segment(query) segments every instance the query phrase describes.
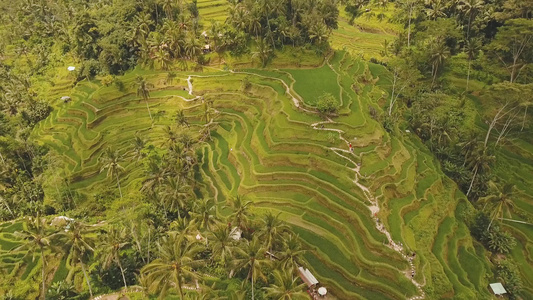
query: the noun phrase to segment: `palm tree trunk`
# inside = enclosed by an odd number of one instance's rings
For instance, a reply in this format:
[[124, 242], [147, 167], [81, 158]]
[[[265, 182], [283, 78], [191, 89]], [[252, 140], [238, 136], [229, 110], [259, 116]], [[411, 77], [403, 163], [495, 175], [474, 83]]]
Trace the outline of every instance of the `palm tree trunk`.
[[468, 190], [466, 194], [468, 196], [471, 191], [473, 184], [477, 175], [478, 169], [480, 168], [476, 167], [475, 168], [475, 169], [470, 185]]
[[46, 261], [42, 246], [40, 250], [43, 263], [42, 268], [42, 299], [46, 299], [46, 286], [45, 288], [46, 280], [45, 275]]
[[438, 65], [433, 64], [433, 72], [434, 70], [432, 82], [432, 87], [434, 87], [436, 78], [437, 77], [438, 69]]
[[522, 123], [521, 130], [519, 131], [523, 131], [524, 128], [527, 115], [527, 113], [528, 105], [526, 105], [524, 113], [523, 121]]
[[[178, 289], [180, 295], [180, 299], [183, 300], [184, 300], [184, 296], [182, 286], [182, 284], [179, 274], [176, 274]], [[177, 270], [176, 271], [177, 273]]]
[[254, 300], [254, 285], [253, 270], [252, 273], [252, 300]]
[[470, 73], [471, 65], [471, 61], [469, 58], [468, 65], [467, 79], [466, 86], [466, 92], [468, 92], [469, 84]]
[[121, 199], [122, 199], [123, 195], [122, 194], [119, 180], [118, 175], [117, 171], [116, 173], [115, 171], [117, 182], [117, 184], [119, 191]]
[[151, 237], [150, 232], [151, 234], [150, 230], [150, 226], [148, 224], [148, 237], [147, 254], [147, 262], [150, 263], [150, 241]]
[[0, 159], [1, 159], [3, 164], [5, 164], [5, 160], [2, 154], [0, 152]]
[[487, 231], [490, 229], [491, 225], [495, 218], [495, 215], [491, 220], [491, 221], [488, 226], [487, 229]]
[[149, 113], [150, 118], [152, 123], [153, 123], [153, 119], [151, 113], [151, 112], [146, 99], [145, 100], [146, 106]]
[[410, 43], [411, 27], [411, 19], [413, 7], [411, 6], [409, 10], [408, 25], [408, 38], [407, 36], [408, 40], [408, 47], [410, 47]]
[[124, 270], [121, 263], [120, 264], [120, 259], [117, 259], [117, 263], [120, 269], [124, 285], [125, 289], [126, 293], [127, 291], [127, 283], [125, 277]]
[[93, 297], [92, 290], [89, 279], [86, 272], [83, 262], [82, 262], [80, 258], [79, 261], [81, 265], [84, 276], [86, 280], [87, 285], [88, 285], [90, 296], [91, 300]]

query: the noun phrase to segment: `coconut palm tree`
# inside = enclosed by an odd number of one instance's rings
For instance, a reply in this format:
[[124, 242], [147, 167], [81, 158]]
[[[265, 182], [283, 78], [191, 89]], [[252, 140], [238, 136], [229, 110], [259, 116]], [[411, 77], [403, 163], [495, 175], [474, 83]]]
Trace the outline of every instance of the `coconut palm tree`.
[[178, 217], [180, 214], [180, 208], [186, 206], [187, 198], [191, 197], [192, 193], [190, 187], [183, 181], [179, 175], [177, 176], [169, 176], [165, 179], [165, 183], [163, 187], [162, 197], [165, 204], [165, 215], [167, 210], [171, 212], [177, 210]]
[[207, 230], [210, 230], [211, 227], [217, 223], [216, 211], [216, 207], [214, 201], [210, 199], [206, 198], [207, 199], [200, 200], [195, 203], [193, 210], [190, 214], [193, 219], [197, 222], [199, 228]]
[[137, 163], [147, 155], [143, 152], [143, 151], [146, 145], [146, 141], [141, 138], [137, 133], [136, 135], [132, 144], [133, 144], [133, 148], [131, 151], [131, 158]]
[[147, 190], [153, 194], [156, 188], [161, 186], [166, 177], [168, 172], [165, 167], [159, 166], [155, 161], [150, 161], [148, 165], [148, 171], [146, 179], [143, 181], [143, 185], [141, 191]]
[[[94, 252], [94, 247], [96, 239], [96, 232], [97, 228], [85, 225], [79, 222], [75, 221], [69, 224], [64, 232], [58, 233], [59, 237], [58, 237], [67, 253], [71, 259], [71, 265], [80, 264], [85, 279], [88, 287], [91, 299], [93, 297], [92, 290], [88, 274], [87, 273], [84, 261], [88, 260], [90, 255]], [[75, 268], [71, 268], [67, 278], [71, 283]]]
[[120, 171], [126, 170], [119, 164], [123, 160], [123, 156], [118, 153], [118, 151], [114, 151], [109, 147], [101, 158], [101, 162], [102, 166], [100, 172], [107, 169], [107, 177], [111, 177], [115, 175], [121, 199], [123, 197], [122, 195], [120, 183], [118, 175]]
[[148, 82], [141, 76], [137, 76], [136, 80], [137, 84], [137, 96], [141, 96], [145, 101], [147, 109], [148, 110], [151, 121], [153, 124], [153, 120], [147, 100], [150, 98], [149, 89], [154, 87], [154, 85]]
[[446, 6], [443, 2], [442, 0], [432, 0], [430, 4], [430, 8], [425, 10], [426, 12], [427, 17], [432, 20], [435, 20], [440, 17], [446, 17], [446, 13], [445, 12]]
[[227, 262], [232, 258], [235, 245], [235, 241], [232, 237], [231, 232], [232, 234], [231, 226], [220, 224], [206, 234], [209, 241], [209, 246], [212, 252], [212, 258], [217, 258], [215, 259], [220, 260], [223, 266], [226, 266]]
[[165, 50], [166, 49], [162, 47], [158, 47], [154, 54], [154, 59], [159, 65], [163, 70], [168, 70], [171, 60], [169, 52]]
[[304, 291], [305, 287], [305, 283], [298, 284], [299, 278], [294, 276], [293, 272], [290, 270], [285, 269], [281, 270], [274, 270], [274, 278], [275, 282], [268, 287], [265, 287], [266, 297], [273, 300], [300, 300], [309, 299], [309, 295]]
[[41, 272], [42, 278], [42, 289], [40, 298], [45, 298], [46, 288], [46, 282], [45, 273], [47, 262], [45, 251], [49, 248], [57, 252], [59, 248], [54, 246], [54, 239], [55, 233], [48, 227], [45, 219], [37, 215], [37, 217], [29, 217], [25, 218], [24, 222], [26, 229], [13, 233], [16, 237], [24, 241], [22, 245], [10, 251], [26, 251], [25, 256], [32, 255], [32, 263], [36, 258], [38, 252], [40, 254], [42, 262], [42, 268]]
[[506, 183], [502, 185], [499, 185], [492, 181], [489, 181], [488, 185], [491, 193], [487, 196], [479, 199], [478, 203], [484, 207], [489, 209], [493, 212], [489, 213], [492, 215], [491, 221], [488, 226], [487, 230], [489, 230], [492, 223], [495, 218], [498, 217], [502, 220], [505, 211], [510, 214], [510, 212], [514, 207], [513, 200], [514, 188], [515, 188], [514, 184]]
[[251, 241], [247, 241], [240, 247], [235, 248], [236, 258], [233, 262], [235, 270], [240, 270], [244, 269], [248, 270], [247, 277], [251, 282], [252, 286], [252, 300], [255, 299], [254, 282], [259, 278], [263, 279], [266, 283], [267, 279], [264, 273], [263, 274], [264, 267], [271, 265], [271, 261], [265, 258], [266, 250], [257, 236], [254, 236]]
[[251, 214], [249, 210], [253, 202], [246, 200], [242, 195], [237, 195], [229, 200], [231, 200], [229, 207], [234, 211], [229, 218], [230, 222], [242, 230], [247, 228]]
[[163, 4], [162, 7], [164, 11], [166, 16], [168, 19], [173, 20], [174, 18], [174, 13], [173, 15], [174, 9], [174, 5], [175, 1], [173, 0], [163, 0]]
[[121, 251], [130, 245], [126, 238], [126, 228], [114, 225], [107, 231], [104, 237], [98, 247], [97, 252], [97, 256], [101, 263], [102, 269], [108, 269], [112, 264], [116, 264], [120, 269], [124, 285], [125, 290], [127, 291], [127, 284], [125, 276], [125, 272], [121, 262]]
[[184, 299], [183, 289], [183, 285], [186, 280], [192, 278], [197, 278], [198, 276], [193, 270], [202, 265], [204, 261], [197, 258], [197, 254], [203, 250], [201, 244], [194, 242], [190, 242], [185, 235], [177, 232], [170, 232], [168, 236], [163, 238], [160, 244], [158, 242], [159, 258], [153, 261], [141, 269], [141, 273], [145, 278], [148, 291], [157, 291], [162, 299], [166, 296], [170, 288], [176, 288], [180, 295], [180, 299]]
[[457, 8], [462, 15], [467, 18], [467, 29], [466, 40], [470, 40], [470, 33], [472, 24], [476, 17], [483, 8], [485, 4], [483, 0], [460, 0], [457, 4]]
[[171, 85], [173, 82], [173, 81], [177, 76], [178, 75], [174, 72], [171, 71], [167, 73], [166, 80], [165, 80], [167, 85]]
[[296, 270], [301, 263], [305, 250], [302, 249], [298, 236], [291, 233], [292, 234], [286, 234], [283, 239], [283, 245], [282, 250], [279, 254], [281, 266], [287, 270]]
[[430, 58], [430, 62], [432, 66], [432, 86], [434, 86], [436, 78], [438, 74], [440, 69], [444, 64], [444, 63], [448, 56], [449, 52], [444, 43], [440, 41], [436, 41], [431, 50]]
[[263, 225], [262, 223], [260, 234], [262, 239], [266, 246], [269, 251], [272, 251], [273, 246], [277, 243], [282, 240], [282, 234], [289, 229], [287, 225], [282, 222], [279, 218], [280, 213], [276, 215], [269, 211], [262, 219]]
[[473, 173], [470, 185], [466, 195], [468, 196], [472, 189], [474, 183], [477, 176], [480, 172], [484, 172], [490, 170], [491, 163], [495, 160], [495, 156], [490, 154], [487, 147], [480, 144], [476, 150], [475, 149], [475, 154], [471, 155], [468, 166], [473, 172]]
[[190, 125], [183, 111], [181, 109], [177, 111], [176, 116], [176, 121], [179, 126], [185, 126], [188, 128], [190, 128]]
[[169, 147], [167, 148], [171, 149], [175, 146], [178, 139], [178, 136], [174, 128], [168, 125], [165, 128], [164, 126], [165, 140], [165, 144]]
[[480, 49], [481, 44], [479, 39], [470, 39], [466, 41], [465, 45], [464, 50], [467, 56], [468, 62], [467, 80], [466, 85], [466, 92], [468, 92], [470, 75], [471, 66], [471, 62], [475, 59]]
[[273, 51], [270, 44], [265, 40], [267, 39], [259, 38], [257, 42], [257, 51], [253, 52], [252, 56], [253, 58], [258, 57], [262, 67], [265, 67], [270, 59], [271, 59], [274, 52]]

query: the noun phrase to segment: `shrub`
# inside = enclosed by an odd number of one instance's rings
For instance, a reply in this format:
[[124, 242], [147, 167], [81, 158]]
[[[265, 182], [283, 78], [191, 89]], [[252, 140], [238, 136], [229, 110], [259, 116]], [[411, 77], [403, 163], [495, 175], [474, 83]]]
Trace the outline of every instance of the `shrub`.
[[103, 85], [107, 87], [108, 86], [112, 83], [113, 83], [114, 79], [113, 76], [109, 75], [105, 75], [107, 76], [102, 77], [101, 82]]
[[245, 77], [242, 82], [241, 85], [241, 89], [244, 91], [246, 91], [250, 89], [252, 85], [248, 77]]
[[338, 110], [337, 102], [334, 96], [328, 93], [325, 93], [318, 97], [317, 101], [317, 105], [316, 107], [320, 114], [323, 115], [335, 114]]
[[516, 240], [509, 232], [500, 230], [499, 226], [492, 226], [488, 235], [488, 248], [493, 251], [503, 254], [509, 253], [512, 248], [516, 245]]
[[509, 299], [516, 299], [517, 294], [521, 291], [522, 287], [522, 283], [520, 275], [518, 268], [514, 262], [510, 260], [506, 259], [501, 261], [497, 264], [496, 271], [496, 277], [501, 280], [509, 294]]

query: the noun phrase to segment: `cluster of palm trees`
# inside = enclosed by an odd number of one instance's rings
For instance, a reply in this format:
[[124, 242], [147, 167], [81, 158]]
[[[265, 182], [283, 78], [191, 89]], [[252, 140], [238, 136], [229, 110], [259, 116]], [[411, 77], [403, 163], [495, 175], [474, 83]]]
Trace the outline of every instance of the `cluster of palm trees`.
[[263, 287], [261, 291], [270, 299], [305, 299], [304, 284], [298, 281], [296, 274], [298, 264], [301, 264], [303, 251], [298, 239], [279, 218], [279, 216], [268, 213], [259, 220], [254, 219], [250, 212], [251, 203], [239, 196], [232, 198], [230, 206], [233, 212], [228, 218], [218, 217], [213, 201], [199, 201], [198, 206], [190, 214], [189, 223], [179, 220], [171, 225], [171, 230], [163, 235], [157, 244], [157, 259], [148, 264], [141, 269], [141, 281], [146, 288], [146, 293], [155, 293], [164, 298], [171, 289], [175, 289], [183, 300], [184, 288], [193, 289], [196, 293], [213, 297], [229, 296], [224, 286], [209, 285], [215, 275], [208, 273], [214, 269], [222, 270], [222, 278], [230, 278], [234, 276], [243, 279], [243, 286], [251, 285], [250, 293], [253, 300], [257, 291], [254, 285], [259, 281]]
[[291, 1], [283, 0], [250, 0], [240, 1], [232, 0], [230, 3], [228, 23], [232, 24], [236, 28], [245, 32], [251, 36], [255, 37], [257, 41], [262, 41], [272, 47], [285, 44], [301, 45], [309, 43], [317, 44], [321, 44], [326, 41], [332, 29], [337, 27], [338, 8], [334, 2], [318, 0], [311, 1], [295, 0]]
[[0, 170], [0, 219], [12, 219], [19, 215], [36, 209], [41, 203], [43, 195], [40, 178], [45, 168], [44, 149], [32, 142], [29, 136], [34, 125], [41, 120], [47, 117], [51, 110], [47, 103], [37, 100], [37, 96], [31, 87], [31, 81], [27, 74], [15, 72], [9, 67], [0, 62]]
[[[193, 290], [192, 294], [217, 298], [227, 296], [231, 293], [243, 294], [248, 289], [253, 300], [258, 292], [270, 299], [306, 299], [304, 284], [297, 278], [297, 267], [303, 263], [303, 250], [298, 238], [275, 214], [268, 213], [261, 217], [254, 216], [251, 211], [252, 203], [239, 196], [231, 198], [226, 208], [233, 212], [226, 217], [219, 216], [214, 202], [210, 200], [197, 200], [193, 209], [177, 219], [168, 226], [154, 226], [142, 221], [126, 222], [122, 219], [114, 222], [89, 225], [73, 220], [60, 224], [49, 225], [49, 220], [39, 216], [25, 218], [24, 230], [14, 233], [23, 243], [12, 251], [24, 252], [28, 256], [41, 259], [42, 286], [40, 292], [41, 298], [45, 297], [50, 272], [56, 269], [48, 265], [52, 257], [56, 262], [59, 257], [69, 262], [69, 271], [64, 284], [72, 284], [80, 269], [87, 291], [93, 296], [91, 281], [91, 274], [100, 270], [109, 270], [113, 266], [118, 267], [124, 291], [128, 290], [132, 274], [136, 274], [138, 284], [145, 289], [146, 294], [156, 294], [162, 298], [175, 291], [184, 300], [185, 290]], [[226, 291], [227, 284], [210, 284], [214, 282], [226, 282], [232, 277], [241, 279], [243, 287], [233, 291]], [[132, 257], [142, 257], [137, 270], [127, 269], [124, 262]], [[47, 292], [53, 294], [60, 290], [61, 286], [54, 286]], [[255, 287], [260, 282], [260, 288]]]

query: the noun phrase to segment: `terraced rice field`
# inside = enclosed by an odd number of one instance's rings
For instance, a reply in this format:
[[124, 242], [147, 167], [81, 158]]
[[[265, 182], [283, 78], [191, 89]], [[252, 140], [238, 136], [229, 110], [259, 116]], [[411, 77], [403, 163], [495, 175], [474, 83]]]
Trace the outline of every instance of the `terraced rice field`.
[[[68, 164], [65, 170], [70, 175], [73, 187], [91, 195], [103, 186], [115, 186], [99, 170], [98, 159], [109, 145], [123, 153], [129, 152], [135, 133], [139, 133], [156, 145], [165, 142], [164, 127], [174, 123], [173, 116], [176, 110], [183, 108], [191, 123], [190, 134], [195, 135], [202, 129], [202, 100], [212, 100], [216, 114], [211, 141], [200, 148], [199, 170], [203, 179], [201, 185], [205, 195], [214, 198], [222, 206], [228, 197], [240, 193], [253, 201], [260, 211], [281, 212], [281, 217], [293, 227], [309, 250], [306, 255], [308, 266], [338, 299], [386, 299], [462, 297], [468, 299], [489, 297], [485, 275], [488, 268], [482, 250], [475, 249], [464, 223], [459, 217], [469, 204], [456, 189], [455, 185], [442, 174], [437, 163], [415, 136], [407, 133], [388, 134], [369, 114], [370, 105], [380, 112], [388, 93], [388, 75], [384, 68], [364, 62], [344, 52], [335, 52], [322, 67], [304, 70], [246, 70], [238, 72], [180, 73], [172, 84], [165, 84], [166, 72], [136, 70], [121, 78], [128, 89], [120, 94], [113, 86], [103, 87], [97, 82], [82, 82], [73, 90], [71, 103], [63, 104], [35, 130], [34, 137], [58, 152]], [[340, 116], [331, 120], [320, 119], [314, 112], [312, 105], [324, 90], [335, 95], [340, 106]], [[135, 95], [134, 79], [140, 73], [155, 85], [148, 103], [155, 121], [152, 125], [144, 102]], [[124, 189], [139, 188], [138, 179], [142, 168], [127, 160], [122, 163], [127, 170], [120, 176]], [[361, 76], [367, 67], [374, 79], [363, 83]], [[243, 92], [241, 84], [246, 77], [253, 85]], [[417, 252], [412, 264], [405, 253]], [[311, 87], [318, 77], [323, 84]], [[354, 151], [349, 150], [348, 143], [352, 143]]]
[[[344, 11], [344, 7], [339, 8], [338, 28], [333, 31], [330, 40], [331, 46], [336, 49], [343, 50], [350, 52], [353, 56], [362, 57], [367, 60], [374, 58], [380, 61], [387, 61], [388, 59], [384, 51], [384, 44], [386, 40], [390, 44], [395, 40], [397, 35], [402, 29], [400, 25], [390, 21], [394, 8], [394, 4], [390, 4], [385, 8], [372, 7], [370, 12], [366, 12], [354, 20], [354, 24], [349, 24], [350, 16]], [[382, 13], [386, 16], [381, 21], [376, 17]]]
[[228, 0], [199, 0], [197, 4], [200, 15], [204, 22], [207, 21], [207, 22], [212, 21], [217, 21], [224, 22], [227, 16]]
[[17, 291], [17, 295], [24, 295], [28, 298], [38, 298], [38, 279], [41, 278], [41, 262], [39, 254], [36, 255], [35, 260], [33, 260], [31, 255], [25, 257], [25, 251], [13, 251], [22, 244], [17, 237], [12, 234], [16, 231], [21, 231], [23, 227], [22, 223], [18, 222], [14, 223], [9, 222], [0, 224], [0, 264], [3, 268], [0, 268], [0, 294], [2, 294], [2, 290], [7, 287]]

